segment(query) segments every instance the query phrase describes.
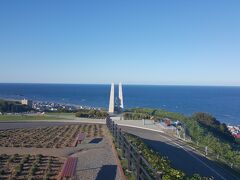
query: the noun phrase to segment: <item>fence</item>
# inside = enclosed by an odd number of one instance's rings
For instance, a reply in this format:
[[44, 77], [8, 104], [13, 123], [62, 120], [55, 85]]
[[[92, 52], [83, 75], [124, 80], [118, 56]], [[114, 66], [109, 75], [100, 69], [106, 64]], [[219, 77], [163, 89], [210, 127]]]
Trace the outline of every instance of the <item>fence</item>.
[[183, 124], [182, 123], [183, 128], [182, 129], [182, 133], [179, 133], [177, 130], [177, 133], [176, 133], [178, 137], [179, 138], [189, 143], [190, 146], [193, 147], [199, 152], [203, 154], [211, 159], [227, 166], [237, 172], [240, 172], [240, 166], [239, 162], [237, 165], [236, 159], [232, 159], [232, 161], [231, 161], [228, 159], [226, 159], [215, 152], [208, 146], [198, 143], [200, 142], [192, 141], [190, 136], [187, 132], [186, 134], [186, 129], [187, 129], [185, 125]]
[[197, 142], [192, 142], [191, 145], [193, 147], [198, 151], [205, 155], [206, 156], [218, 162], [227, 166], [237, 172], [240, 172], [240, 167], [239, 162], [237, 165], [236, 160], [237, 159], [232, 159], [232, 163], [231, 161], [228, 160], [230, 159], [224, 159], [226, 158], [222, 157], [218, 154], [208, 147], [207, 146], [207, 150], [206, 151], [206, 146], [203, 145]]
[[116, 124], [109, 118], [110, 117], [106, 118], [106, 123], [108, 128], [112, 134], [115, 140], [116, 144], [116, 146], [122, 150], [124, 158], [126, 158], [128, 162], [128, 171], [132, 171], [135, 175], [136, 176], [136, 180], [146, 180], [144, 179], [152, 180], [156, 179], [157, 180], [161, 180], [162, 178], [162, 173], [157, 171], [153, 168], [136, 148], [132, 145], [131, 141], [128, 140], [125, 133], [123, 132], [122, 131], [120, 127]]

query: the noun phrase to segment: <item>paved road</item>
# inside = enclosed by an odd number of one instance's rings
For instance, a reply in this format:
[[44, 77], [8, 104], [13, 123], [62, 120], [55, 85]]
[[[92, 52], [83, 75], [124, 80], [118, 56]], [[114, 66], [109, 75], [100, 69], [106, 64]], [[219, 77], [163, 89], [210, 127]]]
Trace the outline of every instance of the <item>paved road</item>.
[[168, 156], [169, 160], [171, 160], [172, 166], [185, 172], [190, 175], [197, 173], [201, 174], [203, 176], [209, 177], [213, 177], [217, 180], [239, 180], [240, 178], [215, 163], [200, 155], [196, 152], [187, 146], [184, 142], [180, 141], [176, 138], [170, 137], [165, 134], [141, 129], [126, 127], [120, 127], [125, 131], [133, 134], [143, 138], [146, 143], [154, 150], [162, 154], [163, 155]]

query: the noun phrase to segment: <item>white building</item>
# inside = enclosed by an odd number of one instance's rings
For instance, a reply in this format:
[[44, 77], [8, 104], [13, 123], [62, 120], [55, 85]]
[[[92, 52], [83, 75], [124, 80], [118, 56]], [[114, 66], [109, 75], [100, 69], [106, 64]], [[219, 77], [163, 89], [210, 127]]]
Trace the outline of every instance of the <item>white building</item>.
[[26, 106], [32, 107], [33, 103], [31, 100], [24, 99], [22, 100], [21, 101], [22, 106], [23, 105], [28, 105]]

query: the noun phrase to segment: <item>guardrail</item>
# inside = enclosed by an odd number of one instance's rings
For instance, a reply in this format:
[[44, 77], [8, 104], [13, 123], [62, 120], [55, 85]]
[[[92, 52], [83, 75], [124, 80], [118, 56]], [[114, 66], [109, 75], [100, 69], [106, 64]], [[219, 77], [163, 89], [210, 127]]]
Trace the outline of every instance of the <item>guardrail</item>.
[[132, 171], [136, 176], [136, 180], [146, 180], [144, 179], [153, 180], [162, 180], [162, 173], [155, 170], [147, 161], [142, 155], [140, 151], [136, 150], [138, 149], [132, 145], [131, 141], [127, 140], [126, 133], [122, 132], [121, 128], [111, 120], [113, 119], [109, 118], [110, 117], [106, 118], [106, 123], [109, 130], [112, 134], [115, 140], [116, 144], [116, 146], [122, 150], [124, 158], [126, 158], [128, 162], [128, 171]]

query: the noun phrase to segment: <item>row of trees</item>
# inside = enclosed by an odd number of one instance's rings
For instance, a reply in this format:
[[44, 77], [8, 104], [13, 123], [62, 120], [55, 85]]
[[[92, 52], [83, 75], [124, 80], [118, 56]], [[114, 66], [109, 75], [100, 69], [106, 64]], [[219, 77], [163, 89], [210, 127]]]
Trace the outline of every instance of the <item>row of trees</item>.
[[236, 166], [240, 169], [240, 145], [229, 132], [226, 125], [217, 121], [214, 117], [209, 114], [205, 113], [196, 113], [191, 116], [185, 116], [179, 113], [169, 112], [164, 110], [152, 109], [138, 108], [136, 109], [132, 109], [125, 113], [124, 117], [127, 119], [142, 119], [142, 117], [150, 118], [158, 120], [158, 119], [162, 119], [167, 117], [172, 119], [181, 121], [185, 125], [187, 135], [191, 137], [192, 141], [198, 145], [200, 145], [203, 147], [207, 146], [209, 150], [215, 154], [217, 158], [222, 159], [230, 166]]
[[92, 109], [90, 110], [84, 109], [80, 109], [82, 110], [78, 110], [76, 114], [76, 117], [87, 118], [101, 119], [105, 119], [108, 115], [109, 114], [105, 111]]
[[22, 105], [20, 102], [16, 101], [12, 101], [0, 100], [0, 112], [5, 113], [20, 112], [26, 112], [31, 110], [31, 108], [26, 105]]

